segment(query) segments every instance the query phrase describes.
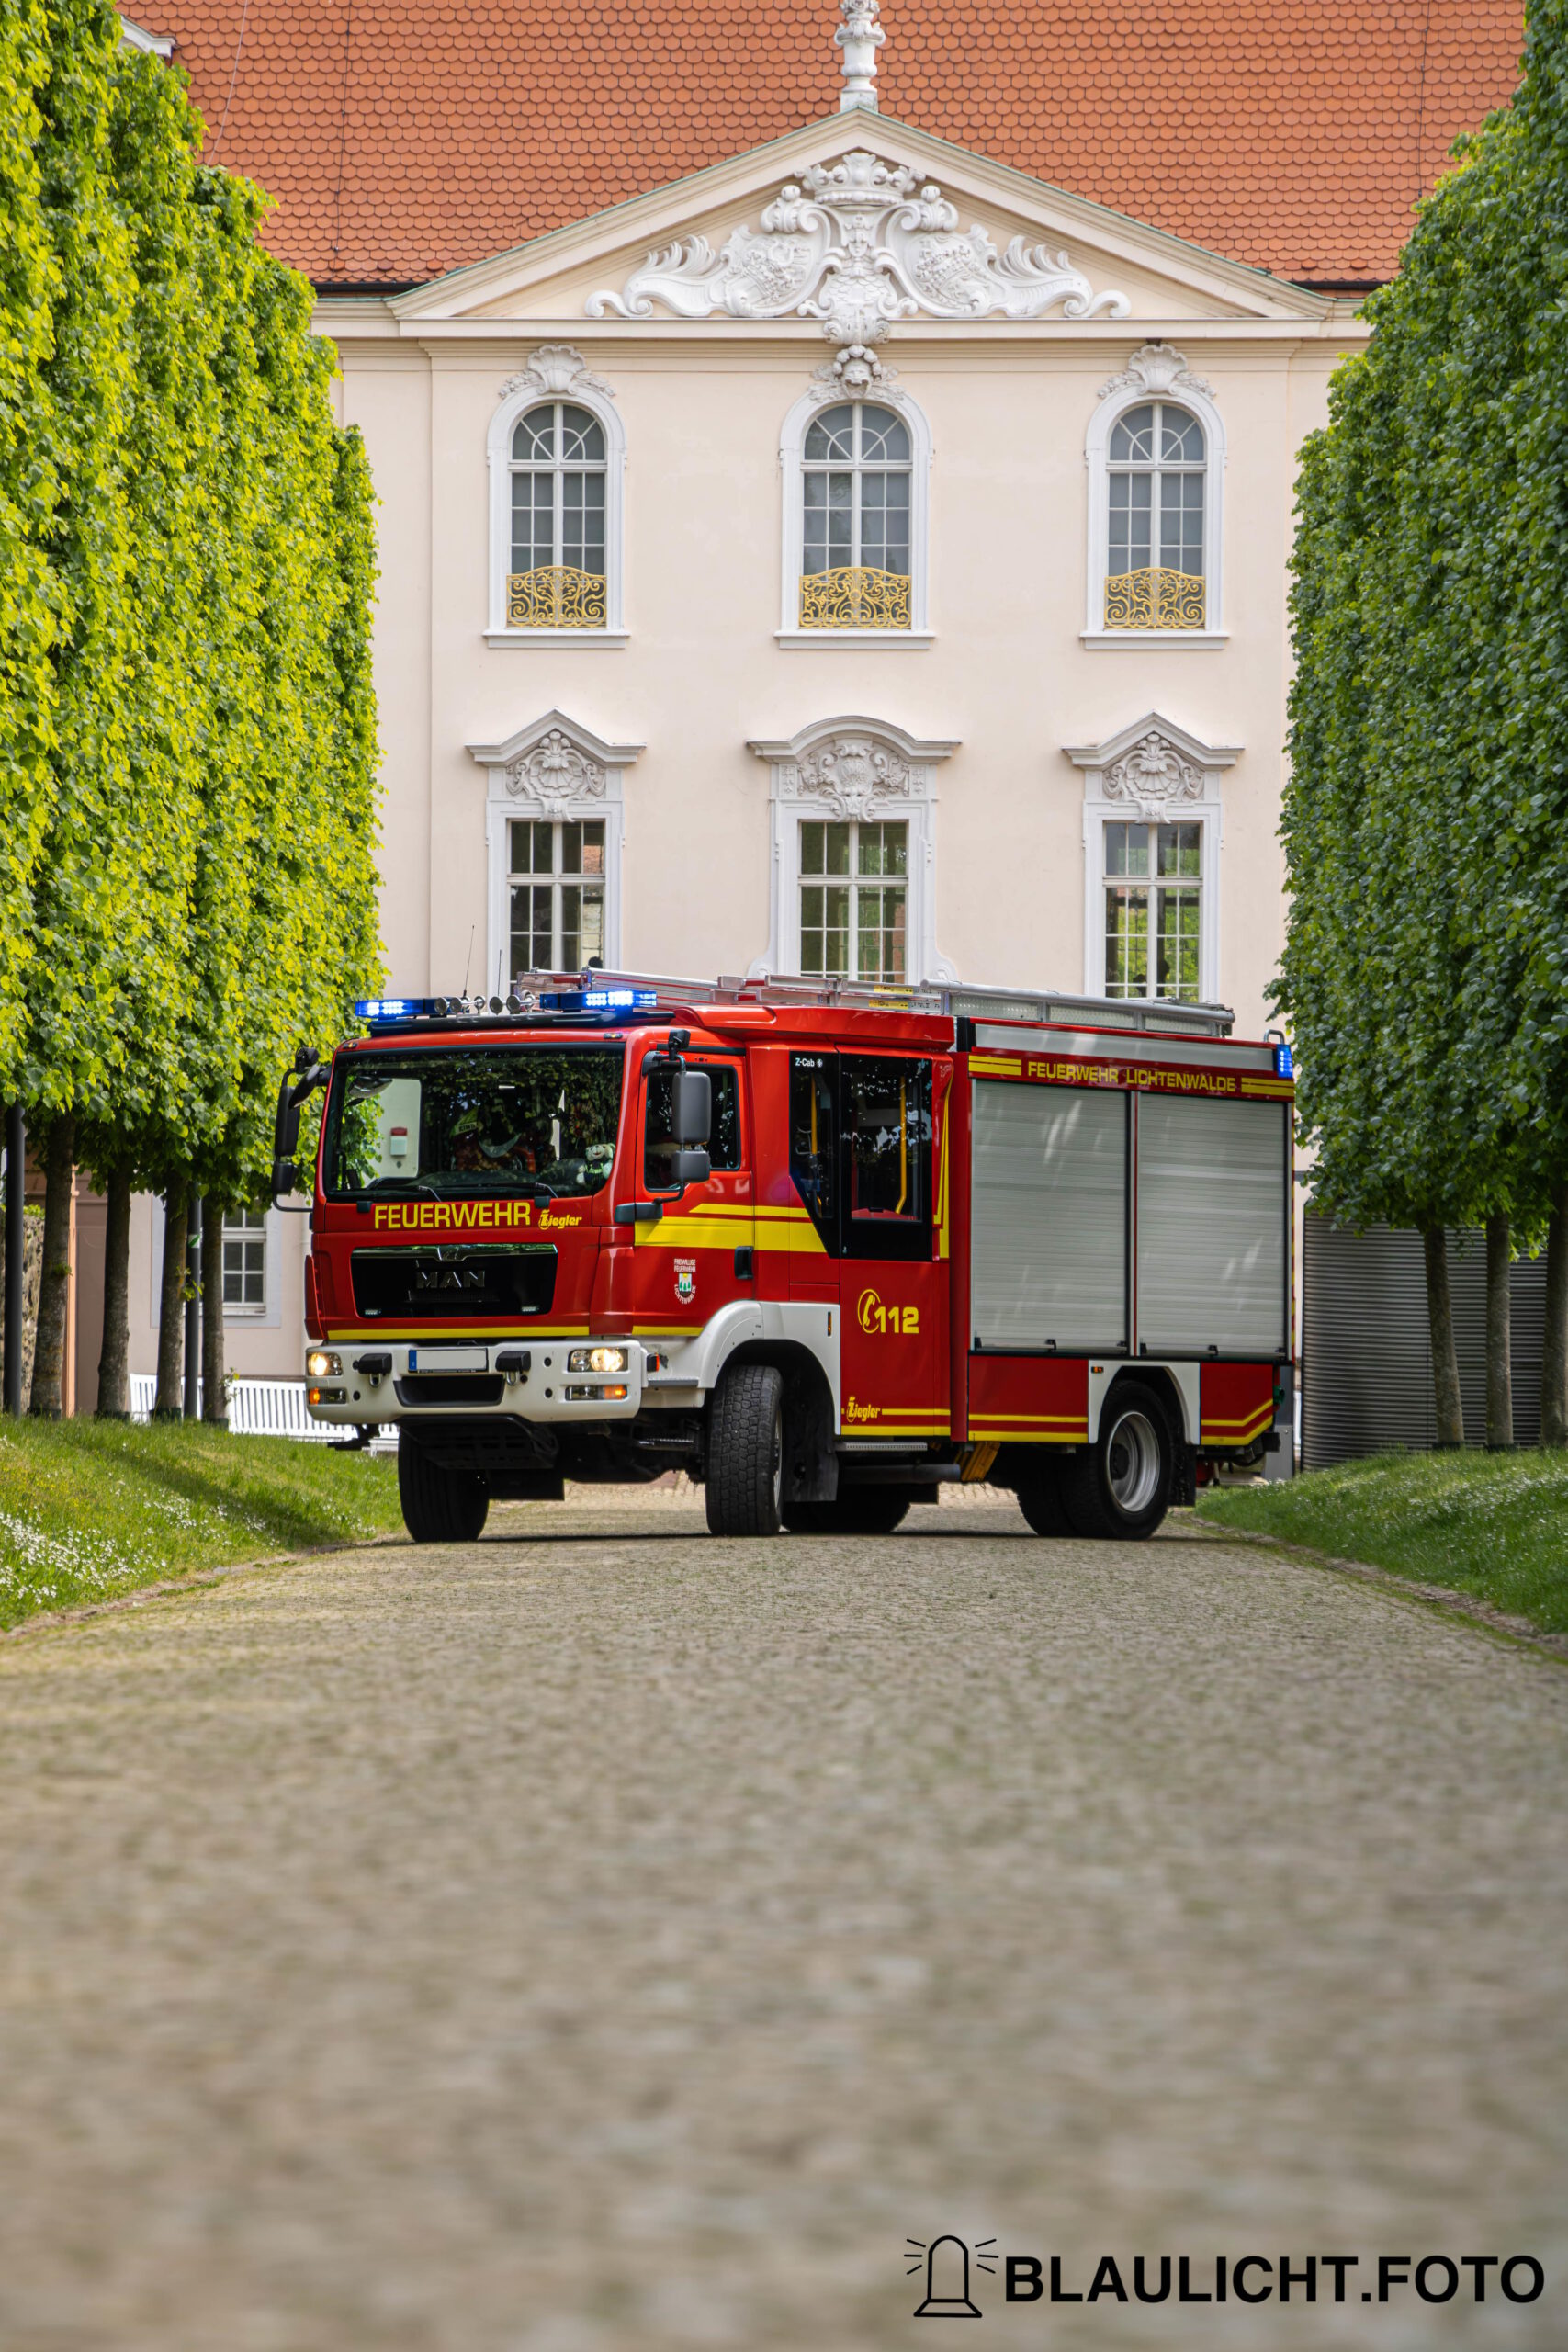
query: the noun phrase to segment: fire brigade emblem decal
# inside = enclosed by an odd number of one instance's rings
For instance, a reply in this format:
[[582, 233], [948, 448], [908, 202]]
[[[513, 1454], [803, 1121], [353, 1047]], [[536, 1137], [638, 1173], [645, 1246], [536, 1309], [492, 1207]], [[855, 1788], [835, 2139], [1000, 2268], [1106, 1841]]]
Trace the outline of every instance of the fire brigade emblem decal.
[[676, 1296], [682, 1304], [688, 1304], [694, 1296], [695, 1280], [695, 1259], [676, 1259], [674, 1262], [675, 1284]]

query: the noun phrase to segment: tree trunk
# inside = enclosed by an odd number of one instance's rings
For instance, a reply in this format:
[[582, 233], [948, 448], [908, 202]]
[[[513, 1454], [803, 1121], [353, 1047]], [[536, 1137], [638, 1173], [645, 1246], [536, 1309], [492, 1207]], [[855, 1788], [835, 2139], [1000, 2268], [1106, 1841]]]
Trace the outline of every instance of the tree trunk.
[[182, 1418], [182, 1349], [184, 1327], [184, 1294], [186, 1272], [188, 1183], [183, 1179], [170, 1184], [165, 1195], [164, 1241], [162, 1271], [156, 1394], [152, 1418], [164, 1421]]
[[186, 1224], [186, 1255], [185, 1299], [183, 1408], [186, 1419], [194, 1422], [200, 1419], [201, 1326], [201, 1266], [202, 1194], [193, 1191], [188, 1199]]
[[1462, 1446], [1464, 1440], [1463, 1419], [1450, 1297], [1445, 1229], [1440, 1226], [1423, 1228], [1436, 1412], [1437, 1445], [1440, 1449]]
[[29, 1411], [34, 1415], [58, 1419], [62, 1413], [66, 1329], [70, 1303], [70, 1216], [74, 1177], [74, 1114], [59, 1114], [48, 1126], [45, 1154], [46, 1179], [43, 1273], [39, 1297]]
[[1540, 1437], [1543, 1447], [1559, 1448], [1568, 1445], [1568, 1190], [1567, 1186], [1556, 1193], [1549, 1222], [1541, 1382]]
[[227, 1411], [222, 1246], [224, 1204], [209, 1193], [205, 1202], [202, 1233], [202, 1351], [203, 1419], [207, 1424], [228, 1428]]
[[1511, 1374], [1511, 1224], [1506, 1213], [1497, 1213], [1486, 1220], [1486, 1444], [1489, 1451], [1511, 1450], [1514, 1443]]
[[129, 1169], [112, 1168], [107, 1178], [102, 1338], [98, 1371], [96, 1418], [124, 1420], [130, 1418], [129, 1345], [129, 1260], [132, 1189]]

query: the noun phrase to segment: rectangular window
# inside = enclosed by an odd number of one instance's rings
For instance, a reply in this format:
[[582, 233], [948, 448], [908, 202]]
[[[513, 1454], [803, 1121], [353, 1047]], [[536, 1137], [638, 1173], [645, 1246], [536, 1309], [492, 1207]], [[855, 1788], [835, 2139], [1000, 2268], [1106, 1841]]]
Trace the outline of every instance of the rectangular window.
[[1105, 825], [1105, 993], [1110, 998], [1198, 1001], [1201, 992], [1201, 826], [1198, 823], [1152, 824], [1115, 821]]
[[261, 1316], [265, 1310], [265, 1270], [266, 1218], [265, 1211], [235, 1210], [225, 1217], [222, 1234], [223, 1304], [226, 1316]]
[[789, 1124], [791, 1177], [829, 1255], [837, 1255], [836, 1126], [833, 1057], [824, 1055], [793, 1055], [790, 1063]]
[[509, 823], [511, 976], [513, 982], [531, 971], [578, 971], [604, 954], [605, 829], [604, 821], [522, 820]]
[[876, 983], [902, 984], [907, 976], [908, 822], [807, 821], [800, 828], [800, 970], [812, 977], [840, 977]]
[[870, 1258], [922, 1258], [930, 1253], [931, 1066], [926, 1060], [840, 1057], [840, 1101], [844, 1151], [843, 1188], [846, 1254]]
[[[653, 1070], [649, 1076], [644, 1134], [644, 1183], [649, 1190], [670, 1190], [672, 1185], [672, 1159], [677, 1148], [671, 1132], [674, 1072], [666, 1068]], [[733, 1171], [741, 1168], [739, 1073], [730, 1063], [688, 1062], [687, 1068], [702, 1069], [709, 1078], [712, 1094], [712, 1121], [708, 1148], [711, 1169], [716, 1171]]]

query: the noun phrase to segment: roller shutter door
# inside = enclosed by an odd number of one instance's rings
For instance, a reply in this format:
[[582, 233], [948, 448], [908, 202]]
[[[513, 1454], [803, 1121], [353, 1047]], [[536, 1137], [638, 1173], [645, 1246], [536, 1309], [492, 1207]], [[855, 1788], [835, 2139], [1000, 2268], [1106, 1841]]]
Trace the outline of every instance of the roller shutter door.
[[1126, 1097], [1099, 1089], [1050, 1089], [979, 1081], [974, 1094], [971, 1294], [973, 1335], [987, 1349], [1055, 1346], [1063, 1351], [1118, 1348], [1126, 1344]]
[[1223, 1355], [1272, 1355], [1286, 1348], [1287, 1111], [1283, 1102], [1145, 1098], [1138, 1102], [1137, 1191], [1138, 1345], [1151, 1354], [1194, 1354], [1214, 1348]]

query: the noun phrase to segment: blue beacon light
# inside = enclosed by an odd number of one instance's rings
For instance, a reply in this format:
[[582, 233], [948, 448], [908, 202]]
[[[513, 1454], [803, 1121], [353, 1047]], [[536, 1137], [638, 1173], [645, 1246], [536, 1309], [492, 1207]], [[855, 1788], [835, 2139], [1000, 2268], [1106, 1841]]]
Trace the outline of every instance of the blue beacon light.
[[1275, 1046], [1274, 1055], [1276, 1075], [1281, 1078], [1293, 1078], [1293, 1061], [1292, 1049], [1289, 1044], [1281, 1042]]

